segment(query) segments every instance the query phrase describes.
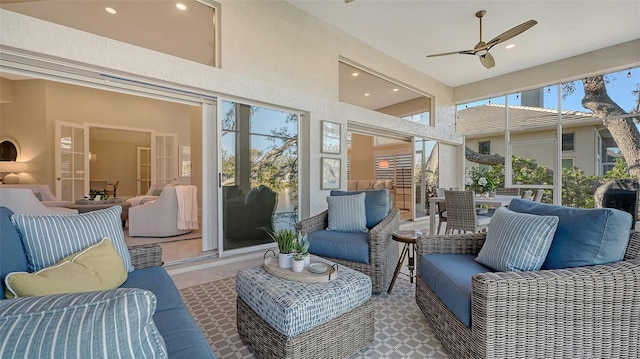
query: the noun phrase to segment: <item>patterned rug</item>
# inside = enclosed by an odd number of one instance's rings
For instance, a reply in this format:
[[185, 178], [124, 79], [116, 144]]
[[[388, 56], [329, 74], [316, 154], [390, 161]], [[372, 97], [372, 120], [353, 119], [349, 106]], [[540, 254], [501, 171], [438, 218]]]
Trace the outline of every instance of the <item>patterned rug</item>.
[[[399, 277], [391, 294], [374, 295], [373, 299], [376, 306], [374, 339], [370, 346], [353, 355], [350, 359], [361, 358], [377, 359], [382, 358], [448, 358], [448, 353], [434, 335], [433, 331], [415, 302], [414, 286], [404, 277]], [[236, 329], [236, 301], [235, 278], [229, 278], [179, 290], [188, 309], [207, 337], [218, 358], [256, 358], [250, 349], [242, 343]]]

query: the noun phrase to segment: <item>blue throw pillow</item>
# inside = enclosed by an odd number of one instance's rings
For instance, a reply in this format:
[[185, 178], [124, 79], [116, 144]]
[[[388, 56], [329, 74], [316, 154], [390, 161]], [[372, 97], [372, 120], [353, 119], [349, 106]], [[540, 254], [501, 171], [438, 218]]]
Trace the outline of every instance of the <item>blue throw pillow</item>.
[[558, 224], [558, 216], [542, 216], [513, 212], [505, 208], [498, 208], [490, 221], [486, 239], [475, 261], [498, 271], [532, 271], [540, 269], [547, 255]]
[[328, 230], [344, 232], [368, 232], [366, 225], [365, 198], [365, 194], [361, 193], [356, 195], [344, 196], [327, 196], [328, 208]]
[[0, 299], [5, 299], [4, 282], [6, 275], [12, 272], [24, 272], [28, 270], [28, 265], [18, 230], [16, 229], [11, 220], [13, 213], [11, 210], [5, 207], [0, 207], [0, 284]]
[[628, 243], [632, 217], [629, 213], [619, 210], [606, 208], [590, 209], [582, 209], [541, 203], [525, 200], [515, 199], [510, 202], [509, 209], [516, 212], [527, 213], [539, 215], [551, 215], [559, 217], [558, 226], [550, 250], [541, 269], [557, 269], [610, 263], [622, 260]]
[[121, 225], [121, 206], [114, 206], [106, 209], [75, 215], [40, 215], [14, 214], [11, 219], [20, 232], [27, 257], [30, 272], [35, 272], [52, 265], [66, 257], [101, 241], [104, 237], [108, 237], [122, 258], [128, 273], [134, 270], [124, 238], [124, 234]]
[[389, 192], [386, 188], [379, 190], [349, 191], [332, 190], [330, 194], [332, 196], [343, 196], [364, 193], [365, 197], [366, 225], [367, 229], [372, 229], [379, 223], [386, 218], [390, 211]]

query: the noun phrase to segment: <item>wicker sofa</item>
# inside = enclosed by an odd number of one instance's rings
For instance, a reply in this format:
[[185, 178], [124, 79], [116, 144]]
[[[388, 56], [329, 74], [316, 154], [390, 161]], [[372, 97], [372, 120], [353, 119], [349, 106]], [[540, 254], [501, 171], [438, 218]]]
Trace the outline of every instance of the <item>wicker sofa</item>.
[[[471, 279], [471, 326], [467, 327], [418, 275], [415, 296], [418, 305], [434, 328], [435, 333], [454, 358], [640, 358], [640, 271], [640, 232], [631, 231], [628, 244], [622, 261], [607, 264], [561, 269], [533, 271], [492, 272], [475, 274]], [[416, 265], [420, 266], [423, 255], [448, 253], [477, 255], [485, 242], [487, 233], [427, 236], [417, 239]]]
[[[28, 272], [28, 267], [26, 255], [19, 230], [12, 225], [11, 217], [13, 213], [5, 207], [0, 207], [0, 291], [0, 339], [9, 338], [12, 344], [19, 348], [24, 346], [18, 342], [33, 339], [35, 344], [39, 341], [44, 342], [48, 350], [57, 350], [52, 353], [47, 352], [46, 356], [63, 357], [65, 333], [52, 329], [55, 325], [56, 313], [71, 312], [63, 321], [68, 322], [74, 320], [73, 311], [78, 307], [77, 303], [92, 295], [120, 296], [124, 293], [137, 294], [132, 301], [136, 301], [138, 306], [134, 313], [142, 313], [146, 308], [140, 300], [140, 292], [147, 296], [153, 293], [152, 301], [156, 311], [151, 313], [155, 326], [162, 337], [169, 358], [215, 358], [206, 338], [187, 310], [180, 294], [168, 273], [162, 266], [162, 250], [158, 244], [152, 244], [130, 247], [128, 251], [134, 271], [128, 273], [126, 281], [117, 289], [107, 291], [51, 295], [42, 297], [26, 297], [15, 299], [5, 299], [5, 277], [12, 272]], [[78, 348], [78, 357], [92, 357], [92, 348], [104, 346], [101, 340], [103, 336], [109, 344], [109, 353], [119, 350], [129, 350], [126, 343], [116, 340], [124, 336], [133, 344], [128, 347], [151, 347], [152, 344], [143, 341], [145, 337], [132, 329], [130, 335], [125, 331], [109, 331], [109, 323], [98, 324], [99, 320], [92, 317], [96, 323], [90, 336], [83, 337], [83, 346]], [[12, 328], [13, 323], [27, 327], [30, 317], [43, 318], [39, 335], [27, 336]], [[109, 309], [117, 306], [112, 301], [104, 311], [108, 313], [115, 312], [114, 319], [120, 322], [130, 323], [133, 328], [137, 320], [132, 313], [123, 313], [117, 309]], [[41, 299], [50, 302], [63, 301], [66, 296], [72, 296], [70, 305], [45, 310], [32, 303]], [[3, 315], [12, 304], [20, 302], [27, 310], [18, 308], [24, 312], [20, 314], [12, 313]], [[98, 300], [80, 304], [88, 308], [99, 307]], [[5, 348], [0, 345], [0, 357], [12, 357], [9, 352], [4, 352]], [[78, 325], [90, 325], [93, 320], [80, 320]], [[117, 357], [117, 355], [104, 353], [94, 357]], [[119, 228], [119, 219], [113, 215], [114, 226]], [[123, 357], [144, 357], [135, 355], [128, 351]], [[28, 357], [43, 357], [34, 353]], [[69, 216], [47, 216], [51, 217], [71, 217]], [[120, 325], [129, 328], [126, 324]]]

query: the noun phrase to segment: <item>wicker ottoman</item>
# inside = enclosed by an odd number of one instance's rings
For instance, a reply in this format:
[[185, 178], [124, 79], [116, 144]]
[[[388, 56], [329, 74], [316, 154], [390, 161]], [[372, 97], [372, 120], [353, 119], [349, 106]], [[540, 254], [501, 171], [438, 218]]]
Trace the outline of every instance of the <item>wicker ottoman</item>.
[[236, 283], [237, 287], [237, 328], [241, 338], [259, 358], [345, 358], [365, 347], [373, 340], [375, 307], [371, 299], [371, 281], [369, 276], [339, 265], [338, 278], [328, 283], [305, 283], [277, 278], [268, 273], [261, 267], [246, 268], [238, 272]]

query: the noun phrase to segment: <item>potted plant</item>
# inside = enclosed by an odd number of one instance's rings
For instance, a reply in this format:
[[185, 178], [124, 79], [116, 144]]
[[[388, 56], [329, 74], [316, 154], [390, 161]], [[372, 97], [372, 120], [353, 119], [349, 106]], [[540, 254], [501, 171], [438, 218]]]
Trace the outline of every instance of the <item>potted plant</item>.
[[300, 253], [304, 260], [304, 265], [305, 267], [309, 265], [310, 263], [310, 255], [308, 251], [308, 249], [310, 245], [307, 234], [298, 233], [298, 239], [297, 252]]
[[269, 236], [277, 243], [279, 251], [279, 266], [282, 268], [291, 268], [292, 264], [292, 259], [293, 253], [296, 249], [296, 243], [297, 237], [296, 232], [290, 229], [283, 229], [276, 232], [268, 232]]
[[297, 252], [293, 255], [292, 266], [292, 270], [295, 272], [302, 272], [304, 268], [304, 261], [305, 261], [302, 253], [301, 252]]

